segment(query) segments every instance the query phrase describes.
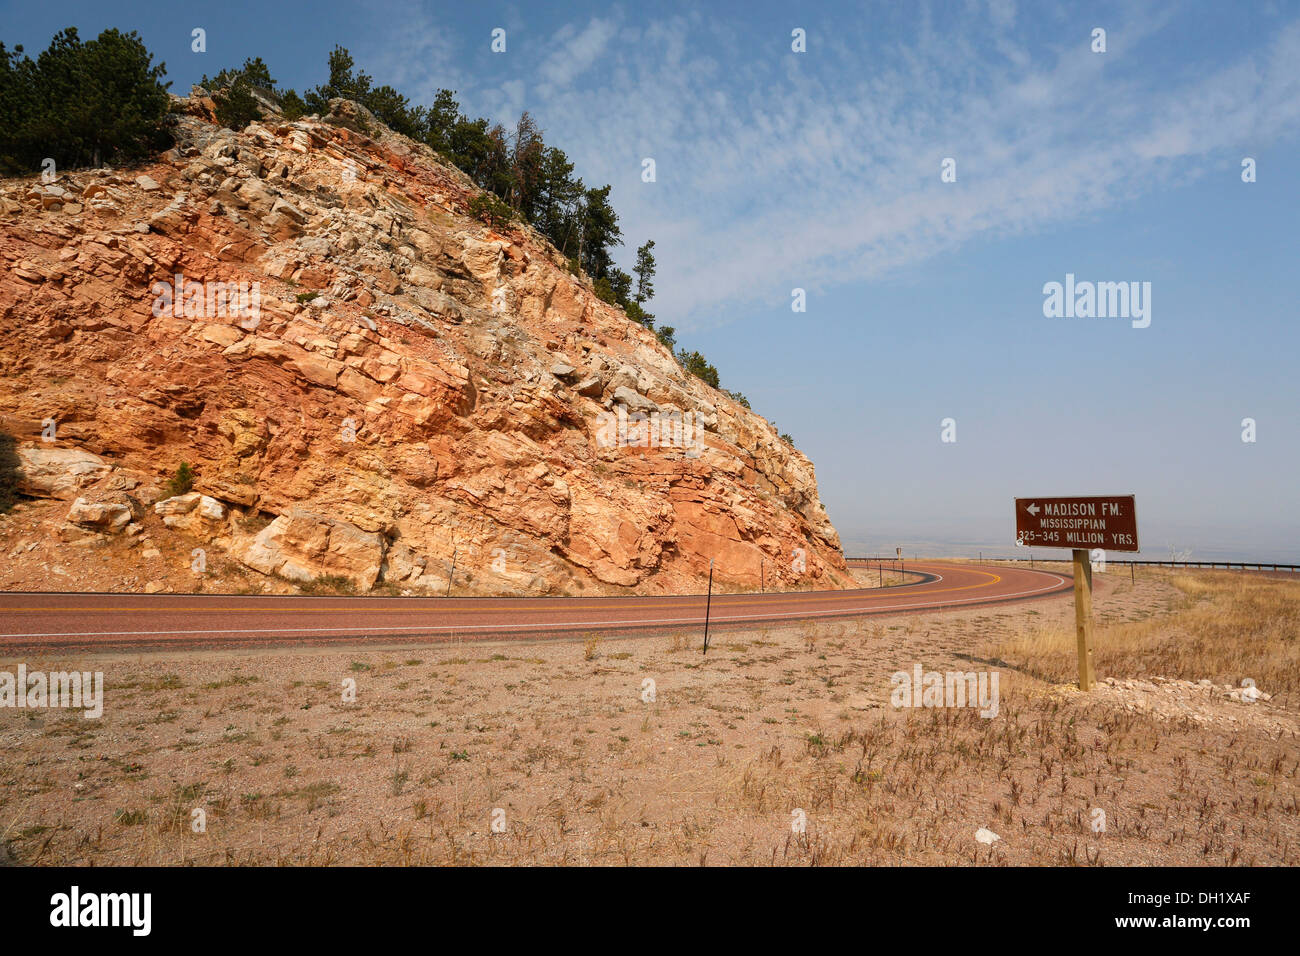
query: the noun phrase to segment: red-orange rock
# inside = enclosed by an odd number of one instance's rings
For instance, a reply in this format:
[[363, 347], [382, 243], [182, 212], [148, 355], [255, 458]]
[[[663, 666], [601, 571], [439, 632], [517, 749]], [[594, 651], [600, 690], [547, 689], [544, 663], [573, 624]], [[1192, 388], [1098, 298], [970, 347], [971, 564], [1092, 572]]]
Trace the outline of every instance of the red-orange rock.
[[[717, 582], [756, 586], [763, 566], [770, 586], [850, 585], [835, 532], [818, 498], [813, 466], [762, 418], [686, 373], [650, 333], [595, 296], [587, 279], [570, 274], [561, 255], [527, 226], [492, 232], [465, 214], [478, 189], [423, 146], [392, 133], [354, 104], [336, 100], [330, 122], [267, 119], [238, 134], [215, 126], [210, 103], [190, 100], [177, 116], [175, 159], [123, 174], [88, 170], [59, 197], [32, 178], [0, 181], [0, 251], [8, 265], [0, 284], [0, 422], [23, 422], [23, 494], [89, 498], [121, 474], [164, 479], [184, 460], [198, 473], [194, 490], [231, 506], [234, 515], [185, 525], [257, 570], [297, 579], [339, 573], [365, 589], [385, 578], [441, 588], [452, 553], [474, 589], [483, 593], [698, 590], [713, 558]], [[253, 298], [250, 312], [209, 309], [208, 302], [239, 301], [239, 289]], [[57, 449], [39, 446], [39, 421], [58, 421]], [[189, 310], [191, 283], [200, 288], [198, 315]], [[173, 309], [159, 304], [162, 287], [172, 287]]]

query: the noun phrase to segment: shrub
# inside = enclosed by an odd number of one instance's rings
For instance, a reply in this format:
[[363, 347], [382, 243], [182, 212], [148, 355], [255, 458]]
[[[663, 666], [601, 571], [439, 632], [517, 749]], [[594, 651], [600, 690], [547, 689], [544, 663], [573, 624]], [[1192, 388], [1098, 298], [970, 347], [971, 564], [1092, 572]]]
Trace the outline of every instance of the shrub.
[[344, 594], [348, 595], [357, 593], [357, 586], [351, 579], [341, 575], [321, 575], [310, 581], [299, 584], [299, 590], [303, 593], [313, 595]]
[[256, 87], [274, 96], [276, 83], [265, 63], [259, 58], [247, 58], [240, 69], [222, 69], [214, 79], [204, 75], [199, 85], [213, 92], [217, 119], [222, 125], [234, 130], [243, 130], [249, 123], [263, 118], [262, 108], [250, 90]]
[[468, 212], [470, 216], [483, 222], [493, 228], [507, 224], [514, 219], [514, 210], [506, 203], [490, 192], [482, 192], [469, 203]]
[[170, 497], [189, 493], [193, 487], [195, 474], [189, 462], [182, 462], [166, 485]]
[[280, 97], [280, 105], [282, 113], [287, 120], [294, 121], [307, 114], [308, 110], [307, 105], [298, 93], [293, 90], [288, 90]]
[[148, 814], [146, 810], [142, 809], [118, 809], [113, 815], [115, 822], [123, 826], [129, 826], [142, 825], [148, 821]]
[[213, 99], [216, 106], [216, 118], [222, 125], [236, 131], [244, 129], [252, 122], [262, 119], [263, 114], [260, 106], [243, 81], [238, 81], [224, 91], [214, 94]]
[[653, 331], [655, 328], [655, 316], [642, 308], [641, 305], [634, 301], [629, 303], [625, 307], [625, 312], [629, 318], [646, 328]]
[[697, 351], [687, 351], [683, 350], [677, 356], [678, 360], [685, 370], [699, 378], [707, 384], [715, 388], [719, 387], [719, 375], [716, 368], [709, 363], [702, 354]]

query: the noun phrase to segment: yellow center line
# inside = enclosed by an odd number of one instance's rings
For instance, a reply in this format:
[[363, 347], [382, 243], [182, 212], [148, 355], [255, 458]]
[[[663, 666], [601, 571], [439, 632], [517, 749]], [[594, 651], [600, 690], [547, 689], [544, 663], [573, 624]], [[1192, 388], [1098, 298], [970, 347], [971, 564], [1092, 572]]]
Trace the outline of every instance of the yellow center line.
[[[233, 611], [266, 613], [279, 612], [302, 613], [307, 609], [300, 607], [259, 607], [255, 604], [229, 607], [177, 606], [157, 607], [121, 606], [53, 607], [19, 607], [0, 605], [0, 611], [52, 613], [78, 613], [104, 611], [143, 612], [198, 611], [211, 613]], [[823, 601], [853, 601], [878, 592], [881, 596], [898, 594], [894, 588], [856, 589], [847, 593], [827, 592], [785, 592], [776, 596], [753, 599], [745, 598], [729, 601], [727, 607], [734, 608], [762, 607], [785, 603], [792, 599], [799, 600], [801, 595], [824, 594]], [[682, 598], [658, 599], [658, 603], [611, 603], [565, 604], [552, 608], [520, 608], [531, 612], [611, 609], [615, 610], [693, 607], [703, 595], [691, 595], [695, 602], [683, 605]], [[340, 610], [391, 613], [428, 613], [432, 611], [478, 614], [509, 612], [509, 607], [425, 607], [378, 606], [367, 608], [352, 606], [341, 608], [322, 605], [321, 610]], [[907, 590], [906, 594], [916, 596], [942, 594], [989, 587], [1003, 580], [999, 575], [980, 571], [969, 572], [989, 577], [990, 581], [956, 587], [924, 590]], [[367, 602], [374, 599], [339, 597], [325, 600], [356, 600]], [[554, 600], [547, 598], [521, 598], [521, 602]], [[734, 598], [734, 595], [719, 595], [720, 598]], [[291, 599], [298, 596], [284, 595]]]

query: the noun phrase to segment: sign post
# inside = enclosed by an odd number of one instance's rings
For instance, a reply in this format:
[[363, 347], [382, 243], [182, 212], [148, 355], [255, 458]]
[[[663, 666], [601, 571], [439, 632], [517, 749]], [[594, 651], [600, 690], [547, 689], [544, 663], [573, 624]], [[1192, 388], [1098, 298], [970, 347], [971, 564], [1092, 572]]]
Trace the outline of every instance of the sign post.
[[706, 601], [706, 614], [704, 632], [703, 654], [707, 655], [709, 639], [709, 621], [711, 605], [711, 589], [713, 573], [713, 559], [711, 559], [708, 586], [708, 595]]
[[1131, 552], [1139, 551], [1135, 503], [1133, 495], [1112, 496], [1016, 498], [1015, 502], [1017, 545], [1068, 548], [1072, 550], [1079, 688], [1089, 692], [1096, 683], [1092, 639], [1092, 571], [1091, 554], [1093, 550]]
[[1076, 616], [1076, 632], [1079, 688], [1083, 691], [1090, 691], [1096, 682], [1093, 660], [1091, 601], [1092, 593], [1092, 571], [1089, 551], [1082, 549], [1073, 549], [1074, 592]]
[[458, 549], [454, 549], [445, 596], [449, 596], [453, 581]]

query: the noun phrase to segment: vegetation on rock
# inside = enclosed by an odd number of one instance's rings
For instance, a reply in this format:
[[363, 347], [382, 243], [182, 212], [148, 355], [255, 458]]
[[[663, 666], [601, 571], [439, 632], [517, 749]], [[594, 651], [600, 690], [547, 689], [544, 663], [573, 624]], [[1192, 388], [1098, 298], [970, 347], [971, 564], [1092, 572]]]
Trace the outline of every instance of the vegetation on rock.
[[24, 54], [21, 44], [11, 51], [0, 42], [0, 170], [9, 176], [47, 169], [47, 160], [53, 160], [56, 169], [138, 161], [171, 145], [165, 124], [169, 103], [164, 64], [152, 64], [152, 57], [137, 34], [108, 29], [89, 42], [82, 42], [75, 27], [56, 33], [48, 48], [34, 60]]

